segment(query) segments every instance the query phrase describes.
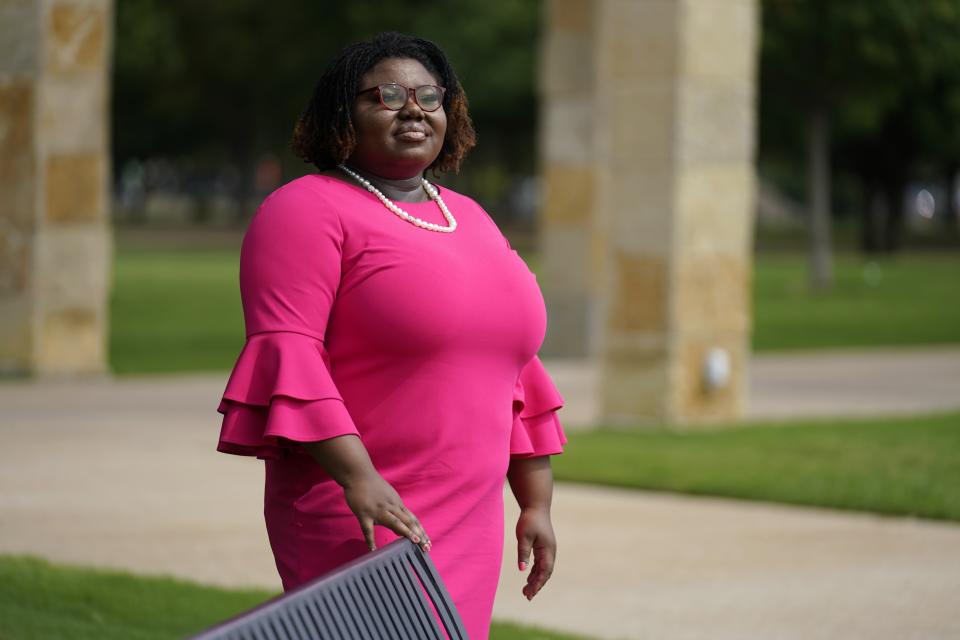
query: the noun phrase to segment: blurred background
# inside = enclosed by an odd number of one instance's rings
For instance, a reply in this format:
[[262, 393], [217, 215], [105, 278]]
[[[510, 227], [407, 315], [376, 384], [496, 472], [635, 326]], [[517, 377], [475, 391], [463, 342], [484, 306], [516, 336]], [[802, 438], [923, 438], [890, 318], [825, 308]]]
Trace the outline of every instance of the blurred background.
[[[480, 142], [459, 175], [442, 176], [441, 182], [474, 197], [490, 212], [535, 269], [538, 265], [535, 232], [542, 199], [538, 171], [538, 52], [544, 8], [532, 0], [346, 3], [284, 1], [271, 6], [238, 0], [209, 3], [122, 0], [117, 2], [111, 102], [113, 219], [117, 251], [111, 321], [110, 365], [118, 373], [229, 368], [243, 339], [234, 278], [239, 237], [261, 199], [279, 185], [313, 170], [287, 150], [291, 129], [326, 61], [345, 44], [369, 36], [386, 26], [433, 39], [448, 53], [467, 91]], [[753, 229], [756, 262], [753, 346], [757, 349], [958, 342], [960, 336], [960, 305], [945, 304], [956, 297], [960, 147], [960, 18], [955, 0], [823, 2], [763, 1], [757, 96], [757, 193]], [[170, 283], [152, 280], [150, 292], [137, 283], [152, 270]], [[177, 334], [171, 326], [190, 321], [190, 335]], [[834, 325], [818, 317], [832, 311]], [[173, 261], [165, 251], [183, 252]]]
[[[563, 567], [533, 605], [520, 600], [509, 530], [494, 638], [664, 638], [959, 637], [955, 601], [960, 589], [960, 37], [960, 0], [384, 0], [365, 2], [217, 0], [11, 0], [0, 5], [0, 427], [7, 456], [0, 475], [0, 638], [180, 638], [272, 596], [279, 586], [262, 525], [262, 474], [256, 461], [215, 454], [217, 401], [245, 339], [237, 276], [242, 233], [265, 195], [313, 169], [288, 151], [291, 129], [327, 61], [344, 45], [389, 29], [430, 38], [446, 51], [466, 90], [479, 141], [460, 173], [436, 180], [475, 199], [491, 214], [539, 278], [555, 340], [544, 347], [545, 364], [568, 402], [560, 415], [571, 436], [567, 452], [553, 461]], [[688, 153], [714, 169], [739, 153], [720, 178], [685, 164]], [[660, 170], [669, 175], [672, 209], [659, 209]], [[638, 67], [653, 81], [630, 85]]]

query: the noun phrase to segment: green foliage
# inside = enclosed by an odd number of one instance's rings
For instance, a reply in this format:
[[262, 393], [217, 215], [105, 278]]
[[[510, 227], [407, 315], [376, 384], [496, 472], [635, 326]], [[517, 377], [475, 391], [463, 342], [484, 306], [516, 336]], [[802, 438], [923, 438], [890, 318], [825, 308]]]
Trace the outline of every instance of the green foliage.
[[938, 416], [833, 422], [794, 422], [681, 433], [652, 430], [625, 432], [605, 431], [573, 434], [564, 454], [553, 459], [556, 478], [563, 480], [656, 490], [856, 510], [960, 521], [960, 413]]
[[116, 161], [160, 155], [219, 163], [252, 157], [267, 150], [283, 155], [292, 126], [327, 61], [343, 46], [381, 31], [396, 30], [435, 40], [450, 56], [471, 100], [471, 110], [484, 144], [503, 145], [518, 155], [503, 157], [505, 164], [532, 172], [532, 146], [535, 105], [534, 59], [539, 3], [528, 0], [505, 0], [491, 4], [477, 0], [391, 0], [374, 3], [335, 3], [306, 0], [281, 0], [268, 6], [254, 0], [199, 2], [188, 0], [118, 0], [113, 107]]
[[[0, 556], [0, 638], [7, 640], [171, 640], [192, 634], [259, 604], [276, 594], [261, 590], [233, 590], [203, 586], [179, 580], [154, 577], [141, 577], [119, 572], [58, 566], [36, 558]], [[490, 636], [495, 640], [575, 640], [572, 636], [495, 622]]]
[[763, 120], [773, 123], [777, 116], [787, 118], [815, 106], [825, 104], [847, 119], [844, 124], [852, 134], [865, 134], [876, 131], [886, 113], [911, 93], [945, 73], [955, 76], [960, 57], [960, 43], [955, 36], [960, 26], [960, 0], [847, 0], [840, 2], [825, 0], [764, 0], [761, 60], [761, 87], [764, 100], [770, 108], [763, 111]]
[[900, 208], [900, 191], [910, 179], [944, 179], [960, 165], [960, 38], [960, 0], [843, 0], [763, 0], [763, 31], [760, 86], [761, 164], [791, 162], [795, 174], [803, 173], [805, 134], [810, 114], [824, 109], [832, 121], [833, 147], [838, 171], [855, 177], [862, 193], [859, 208], [866, 211], [868, 194], [882, 191], [892, 207]]

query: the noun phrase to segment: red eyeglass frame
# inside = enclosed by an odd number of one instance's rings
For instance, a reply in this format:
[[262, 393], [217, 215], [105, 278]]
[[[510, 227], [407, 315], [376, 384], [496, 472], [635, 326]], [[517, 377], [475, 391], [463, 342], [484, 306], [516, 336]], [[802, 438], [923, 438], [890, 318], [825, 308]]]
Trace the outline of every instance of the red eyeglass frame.
[[[397, 111], [402, 110], [403, 106], [394, 109], [384, 103], [382, 93], [382, 87], [389, 87], [387, 86], [399, 87], [405, 90], [407, 94], [403, 104], [405, 105], [412, 94], [415, 102], [421, 110], [431, 113], [436, 111], [443, 107], [443, 99], [447, 88], [436, 85], [431, 85], [427, 84], [416, 87], [407, 87], [398, 83], [383, 83], [367, 89], [357, 92], [356, 97], [372, 91], [378, 91], [378, 98], [382, 106], [387, 109], [393, 111]], [[417, 90], [424, 87], [432, 87], [438, 89], [440, 94], [440, 99], [438, 105], [435, 109], [426, 109], [420, 103], [416, 94]]]

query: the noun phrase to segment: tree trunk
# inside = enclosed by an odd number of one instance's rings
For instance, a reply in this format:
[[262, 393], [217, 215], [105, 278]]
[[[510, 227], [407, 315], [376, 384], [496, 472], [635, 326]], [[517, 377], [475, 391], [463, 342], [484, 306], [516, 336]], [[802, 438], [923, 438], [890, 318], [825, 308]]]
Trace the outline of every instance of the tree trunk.
[[253, 154], [246, 152], [242, 152], [237, 155], [236, 168], [238, 172], [238, 179], [233, 192], [233, 198], [234, 202], [233, 221], [236, 226], [242, 227], [245, 220], [249, 219], [252, 195], [254, 191], [253, 185], [255, 165], [252, 160]]
[[861, 246], [864, 253], [871, 255], [878, 253], [881, 245], [880, 236], [880, 230], [887, 217], [886, 209], [887, 204], [883, 188], [876, 184], [870, 184], [866, 205], [862, 213]]
[[811, 112], [808, 133], [808, 191], [810, 242], [810, 281], [813, 288], [818, 290], [828, 288], [832, 281], [830, 201], [831, 197], [830, 152], [830, 117], [826, 107], [818, 107]]
[[884, 191], [887, 204], [887, 214], [883, 237], [883, 249], [889, 253], [895, 253], [901, 249], [904, 223], [903, 186], [899, 181], [891, 181]]

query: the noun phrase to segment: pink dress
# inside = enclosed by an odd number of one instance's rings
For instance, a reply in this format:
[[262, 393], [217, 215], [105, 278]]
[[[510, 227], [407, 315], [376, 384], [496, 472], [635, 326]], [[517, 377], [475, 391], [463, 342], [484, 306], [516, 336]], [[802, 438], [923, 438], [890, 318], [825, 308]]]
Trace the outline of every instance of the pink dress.
[[[359, 434], [377, 469], [421, 520], [433, 543], [431, 555], [462, 616], [471, 638], [487, 638], [503, 547], [503, 488], [510, 457], [559, 454], [566, 440], [556, 414], [563, 401], [537, 356], [547, 326], [544, 303], [535, 277], [488, 216], [473, 200], [441, 187], [441, 195], [459, 223], [455, 233], [428, 232], [401, 219], [361, 187], [323, 176], [310, 174], [280, 188], [266, 199], [248, 227], [241, 252], [240, 279], [247, 340], [231, 375], [218, 410], [224, 415], [218, 450], [266, 459], [265, 521], [284, 589], [291, 589], [366, 552], [360, 527], [344, 500], [342, 490], [295, 442], [316, 441], [344, 434]], [[436, 203], [402, 203], [408, 213], [434, 223], [446, 224]], [[377, 526], [377, 543], [382, 546], [397, 536]]]

